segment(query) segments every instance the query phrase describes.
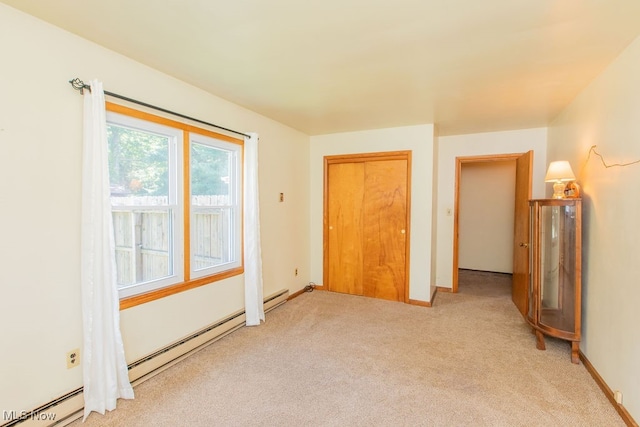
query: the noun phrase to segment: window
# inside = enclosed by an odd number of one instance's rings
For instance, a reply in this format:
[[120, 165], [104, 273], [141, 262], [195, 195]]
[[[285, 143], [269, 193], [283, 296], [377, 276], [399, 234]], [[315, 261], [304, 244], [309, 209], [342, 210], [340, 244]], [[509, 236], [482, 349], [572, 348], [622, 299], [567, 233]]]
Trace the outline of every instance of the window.
[[121, 299], [130, 303], [126, 307], [242, 273], [242, 216], [241, 181], [242, 141], [206, 130], [113, 104], [107, 103], [107, 133], [109, 152], [109, 167], [118, 287]]
[[241, 235], [241, 217], [238, 207], [239, 160], [238, 145], [224, 142], [200, 135], [193, 134], [190, 141], [191, 151], [190, 161], [191, 225], [191, 277], [200, 277], [225, 270], [232, 266], [240, 266], [241, 247], [235, 236]]

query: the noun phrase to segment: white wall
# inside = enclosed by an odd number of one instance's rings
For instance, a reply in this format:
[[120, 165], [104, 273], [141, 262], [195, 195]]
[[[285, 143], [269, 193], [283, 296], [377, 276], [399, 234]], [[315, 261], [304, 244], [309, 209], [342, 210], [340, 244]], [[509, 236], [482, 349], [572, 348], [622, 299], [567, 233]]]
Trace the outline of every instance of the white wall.
[[412, 300], [429, 301], [433, 291], [431, 280], [432, 207], [433, 199], [432, 191], [434, 152], [434, 130], [432, 124], [425, 125], [323, 135], [311, 137], [310, 161], [311, 227], [311, 279], [318, 284], [323, 284], [323, 176], [324, 156], [342, 154], [408, 150], [412, 150], [410, 256], [409, 295]]
[[516, 161], [508, 161], [471, 163], [462, 163], [459, 193], [459, 214], [458, 218], [459, 230], [459, 268], [508, 273], [513, 273], [513, 258], [515, 183]]
[[637, 225], [640, 211], [640, 164], [624, 167], [605, 168], [595, 154], [586, 162], [591, 145], [597, 145], [597, 151], [603, 155], [608, 164], [632, 162], [640, 159], [640, 38], [634, 42], [556, 118], [549, 130], [548, 160], [569, 160], [583, 190], [583, 269], [582, 338], [581, 349], [612, 390], [620, 390], [623, 394], [623, 404], [636, 421], [640, 421], [640, 301], [640, 264], [638, 260], [640, 236], [640, 229]]
[[438, 208], [437, 229], [437, 259], [436, 282], [438, 286], [452, 288], [453, 244], [453, 215], [447, 215], [447, 209], [454, 210], [456, 157], [478, 156], [496, 154], [524, 153], [530, 150], [534, 150], [532, 194], [534, 198], [543, 196], [545, 187], [544, 178], [546, 170], [546, 146], [547, 132], [546, 128], [532, 129], [439, 137], [438, 148], [438, 185], [437, 204]]
[[[306, 135], [221, 99], [6, 6], [0, 3], [0, 49], [3, 65], [0, 74], [0, 200], [2, 207], [0, 226], [0, 289], [2, 337], [0, 345], [0, 410], [30, 410], [82, 385], [81, 369], [66, 370], [65, 356], [68, 350], [81, 347], [81, 317], [79, 271], [82, 98], [68, 83], [70, 78], [98, 79], [104, 82], [105, 89], [231, 128], [260, 133], [260, 186], [265, 295], [287, 287], [293, 292], [303, 288], [309, 280], [309, 139]], [[122, 311], [122, 328], [127, 360], [132, 361], [215, 321], [243, 307], [243, 276], [232, 278]], [[279, 192], [285, 192], [285, 203], [278, 203]], [[293, 277], [296, 266], [301, 275]]]

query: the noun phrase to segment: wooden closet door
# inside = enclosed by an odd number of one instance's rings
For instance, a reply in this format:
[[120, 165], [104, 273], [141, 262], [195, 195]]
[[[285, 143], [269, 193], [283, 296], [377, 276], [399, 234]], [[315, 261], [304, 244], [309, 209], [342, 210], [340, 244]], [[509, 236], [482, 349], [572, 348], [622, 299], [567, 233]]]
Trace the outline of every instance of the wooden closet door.
[[353, 162], [328, 163], [326, 172], [325, 277], [329, 291], [339, 292], [405, 302], [406, 285], [408, 159], [385, 159]]
[[329, 183], [327, 191], [328, 207], [328, 222], [329, 226], [328, 239], [329, 252], [328, 257], [328, 287], [330, 291], [359, 295], [363, 295], [363, 216], [364, 182], [364, 163], [339, 163], [329, 165], [327, 178]]
[[407, 160], [386, 160], [384, 161], [373, 161], [365, 163], [364, 198], [364, 250], [363, 295], [387, 300], [404, 301], [405, 297], [406, 277], [406, 240]]

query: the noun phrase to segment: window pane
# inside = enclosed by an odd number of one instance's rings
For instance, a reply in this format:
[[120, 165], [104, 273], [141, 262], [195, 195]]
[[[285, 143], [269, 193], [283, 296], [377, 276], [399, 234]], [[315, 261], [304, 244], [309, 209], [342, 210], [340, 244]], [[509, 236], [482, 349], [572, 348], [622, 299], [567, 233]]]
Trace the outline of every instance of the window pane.
[[230, 262], [232, 259], [230, 232], [230, 208], [209, 209], [205, 208], [197, 208], [194, 212], [192, 249], [193, 253], [193, 269], [196, 271]]
[[232, 153], [230, 151], [193, 142], [191, 145], [191, 192], [192, 196], [213, 196], [206, 200], [200, 197], [197, 206], [226, 206], [230, 204], [230, 177]]
[[169, 193], [169, 146], [170, 138], [166, 136], [113, 124], [108, 124], [107, 129], [109, 160], [109, 169], [112, 205], [167, 205]]
[[232, 163], [233, 152], [219, 148], [191, 141], [191, 164], [192, 236], [191, 248], [192, 252], [192, 269], [196, 271], [228, 263], [233, 261], [232, 238], [232, 209], [233, 184], [231, 174], [233, 167]]
[[116, 254], [117, 282], [119, 289], [168, 277], [173, 274], [172, 250], [172, 211], [170, 207], [170, 145], [171, 137], [122, 125], [110, 123], [107, 127], [111, 197]]
[[116, 254], [117, 283], [119, 288], [163, 278], [172, 275], [171, 244], [170, 240], [172, 227], [171, 220], [172, 216], [170, 208], [163, 210], [141, 210], [113, 211], [113, 219]]

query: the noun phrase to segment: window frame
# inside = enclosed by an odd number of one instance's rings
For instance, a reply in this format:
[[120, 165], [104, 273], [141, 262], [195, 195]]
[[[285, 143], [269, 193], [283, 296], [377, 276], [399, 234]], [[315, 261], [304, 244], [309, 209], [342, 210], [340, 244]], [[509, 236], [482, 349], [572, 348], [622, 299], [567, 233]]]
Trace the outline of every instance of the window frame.
[[166, 205], [120, 205], [111, 207], [112, 214], [118, 212], [127, 212], [134, 213], [138, 211], [147, 212], [154, 211], [166, 211], [170, 217], [169, 226], [169, 255], [171, 270], [168, 275], [143, 282], [130, 284], [118, 289], [118, 293], [121, 299], [130, 297], [157, 289], [169, 286], [184, 280], [183, 263], [178, 260], [184, 245], [183, 239], [184, 231], [183, 209], [181, 205], [183, 188], [179, 184], [179, 176], [183, 175], [184, 162], [182, 158], [182, 151], [179, 147], [184, 146], [184, 132], [173, 127], [119, 113], [107, 111], [107, 123], [144, 132], [162, 136], [168, 138], [168, 201]]
[[[175, 250], [174, 255], [174, 271], [170, 281], [160, 280], [130, 286], [124, 289], [139, 289], [136, 293], [119, 291], [120, 301], [120, 311], [128, 308], [201, 286], [239, 275], [244, 273], [243, 220], [243, 193], [244, 141], [240, 139], [209, 130], [204, 127], [195, 126], [115, 103], [106, 102], [107, 122], [113, 117], [122, 117], [124, 121], [132, 119], [176, 130], [182, 133], [182, 138], [176, 141], [177, 165], [176, 169], [177, 207], [173, 220]], [[190, 244], [191, 240], [191, 196], [190, 155], [193, 136], [197, 139], [201, 136], [219, 142], [222, 147], [234, 148], [237, 184], [235, 189], [236, 207], [236, 223], [234, 227], [237, 260], [209, 274], [194, 274], [191, 266], [192, 260]], [[156, 286], [147, 286], [148, 283], [156, 283]]]
[[[189, 140], [189, 146], [190, 154], [193, 144], [198, 144], [213, 148], [230, 152], [232, 159], [231, 169], [229, 173], [230, 180], [229, 193], [230, 202], [227, 206], [231, 213], [230, 218], [230, 231], [236, 235], [242, 235], [242, 217], [243, 203], [241, 191], [243, 183], [242, 174], [242, 166], [239, 159], [242, 158], [242, 149], [237, 145], [195, 132], [191, 132]], [[195, 254], [191, 252], [191, 269], [190, 274], [192, 278], [197, 278], [204, 277], [219, 273], [223, 271], [237, 267], [242, 264], [242, 242], [235, 241], [231, 238], [230, 243], [230, 251], [235, 259], [225, 263], [212, 266], [197, 270], [193, 267], [195, 263]], [[193, 223], [196, 211], [190, 198], [190, 224]], [[190, 229], [190, 238], [194, 239], [195, 226]], [[189, 173], [190, 183], [192, 177]]]

